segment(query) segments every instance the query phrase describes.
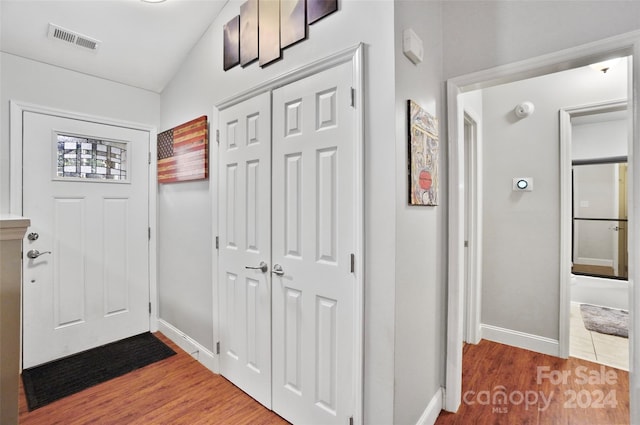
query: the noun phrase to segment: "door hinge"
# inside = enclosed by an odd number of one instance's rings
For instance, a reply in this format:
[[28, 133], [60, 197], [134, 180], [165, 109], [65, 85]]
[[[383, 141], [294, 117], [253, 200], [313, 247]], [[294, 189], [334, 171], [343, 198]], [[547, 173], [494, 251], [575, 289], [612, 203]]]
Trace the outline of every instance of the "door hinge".
[[220, 342], [218, 342], [220, 341], [216, 342], [216, 354], [219, 355], [220, 353]]
[[151, 229], [152, 228], [148, 227], [148, 238], [150, 241], [151, 237]]
[[353, 273], [355, 272], [355, 256], [352, 252], [350, 255], [350, 272]]
[[351, 86], [350, 93], [350, 105], [351, 107], [355, 107], [355, 89], [352, 87]]
[[148, 164], [151, 164], [151, 152], [149, 152], [148, 155]]
[[217, 235], [215, 238], [215, 248], [218, 249], [219, 249], [219, 238]]
[[219, 129], [216, 129], [216, 141], [219, 145], [220, 141], [220, 133]]
[[148, 307], [149, 311], [149, 315], [151, 315], [152, 311], [152, 306], [151, 302], [149, 302]]
[[464, 240], [466, 241], [464, 241], [464, 246], [465, 248], [469, 247], [469, 241]]

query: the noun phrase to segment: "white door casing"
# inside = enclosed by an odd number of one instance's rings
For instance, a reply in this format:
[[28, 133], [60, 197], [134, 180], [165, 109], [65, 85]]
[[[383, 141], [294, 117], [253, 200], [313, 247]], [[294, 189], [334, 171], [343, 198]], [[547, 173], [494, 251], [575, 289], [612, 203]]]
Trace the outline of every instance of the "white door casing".
[[564, 108], [559, 111], [560, 147], [560, 247], [560, 311], [559, 342], [558, 357], [568, 358], [570, 354], [570, 313], [571, 291], [570, 282], [572, 255], [572, 205], [573, 201], [572, 190], [572, 128], [571, 119], [572, 115], [576, 116], [609, 111], [623, 110], [628, 107], [628, 103], [625, 99], [598, 104]]
[[355, 111], [349, 102], [352, 82], [350, 64], [344, 64], [275, 90], [273, 96], [273, 263], [282, 267], [283, 275], [273, 275], [273, 410], [295, 423], [345, 424], [353, 411], [353, 384], [351, 380], [353, 364], [354, 276], [351, 271], [351, 254], [355, 252], [354, 188], [352, 171], [355, 155], [354, 133]]
[[[219, 163], [219, 263], [220, 373], [268, 408], [271, 408], [271, 277], [269, 272], [271, 256], [271, 138], [270, 93], [265, 93], [222, 111], [219, 116], [220, 130]], [[258, 269], [263, 262], [265, 270]]]
[[[30, 217], [32, 225], [28, 233], [38, 233], [38, 240], [24, 240], [25, 250], [53, 251], [36, 259], [24, 258], [23, 367], [29, 367], [149, 330], [149, 225], [148, 172], [149, 132], [46, 114], [24, 111], [23, 116], [23, 215]], [[125, 183], [118, 182], [66, 180], [55, 178], [57, 134], [82, 136], [126, 143], [129, 181]]]

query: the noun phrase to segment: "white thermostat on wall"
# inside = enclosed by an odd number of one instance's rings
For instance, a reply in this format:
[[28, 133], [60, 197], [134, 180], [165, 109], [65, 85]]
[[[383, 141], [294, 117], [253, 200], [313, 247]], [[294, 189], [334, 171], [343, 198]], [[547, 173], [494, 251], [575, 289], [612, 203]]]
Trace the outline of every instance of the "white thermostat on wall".
[[513, 191], [532, 191], [533, 189], [533, 178], [529, 177], [515, 177], [517, 178], [513, 178]]

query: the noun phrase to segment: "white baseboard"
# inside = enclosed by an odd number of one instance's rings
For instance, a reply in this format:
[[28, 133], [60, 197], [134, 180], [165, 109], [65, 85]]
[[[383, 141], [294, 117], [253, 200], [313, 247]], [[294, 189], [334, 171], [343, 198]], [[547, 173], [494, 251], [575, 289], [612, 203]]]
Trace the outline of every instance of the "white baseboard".
[[434, 425], [440, 413], [443, 408], [443, 390], [444, 389], [440, 388], [433, 397], [419, 419], [416, 425]]
[[172, 325], [161, 319], [158, 319], [158, 330], [171, 340], [183, 350], [188, 353], [202, 364], [208, 369], [215, 373], [218, 373], [217, 357], [209, 350], [194, 340]]
[[614, 267], [613, 259], [601, 259], [597, 258], [579, 257], [574, 262], [574, 264], [581, 265], [587, 265], [607, 267]]
[[559, 356], [559, 344], [558, 340], [548, 338], [526, 333], [485, 324], [481, 324], [481, 332], [482, 338], [492, 341], [533, 351], [554, 356]]

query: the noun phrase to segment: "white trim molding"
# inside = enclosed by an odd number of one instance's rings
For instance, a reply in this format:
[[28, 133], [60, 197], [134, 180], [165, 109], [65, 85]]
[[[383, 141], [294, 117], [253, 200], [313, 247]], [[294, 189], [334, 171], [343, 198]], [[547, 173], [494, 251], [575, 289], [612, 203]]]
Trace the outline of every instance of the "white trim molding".
[[[466, 237], [467, 261], [465, 296], [466, 323], [464, 324], [466, 332], [466, 343], [478, 344], [482, 336], [480, 327], [481, 321], [482, 284], [482, 257], [483, 231], [482, 220], [483, 204], [482, 119], [476, 112], [464, 105], [463, 117], [460, 121], [464, 127], [470, 126], [472, 133], [470, 140], [465, 141], [465, 149], [467, 149], [468, 165], [465, 172], [465, 181], [470, 183], [465, 192], [466, 196], [465, 201], [469, 203], [466, 209], [466, 218], [468, 229]], [[461, 131], [466, 134], [465, 127]]]
[[529, 350], [557, 357], [559, 345], [558, 340], [548, 338], [522, 332], [490, 325], [485, 324], [481, 324], [481, 328], [482, 338], [488, 340], [495, 342]]
[[172, 325], [162, 319], [158, 319], [158, 331], [160, 332], [212, 372], [218, 373], [218, 364], [217, 359], [213, 352], [202, 345]]
[[440, 388], [432, 398], [415, 425], [434, 425], [443, 407], [444, 394], [444, 389]]

